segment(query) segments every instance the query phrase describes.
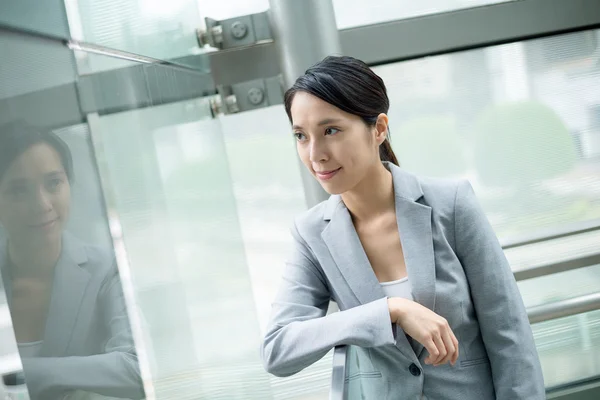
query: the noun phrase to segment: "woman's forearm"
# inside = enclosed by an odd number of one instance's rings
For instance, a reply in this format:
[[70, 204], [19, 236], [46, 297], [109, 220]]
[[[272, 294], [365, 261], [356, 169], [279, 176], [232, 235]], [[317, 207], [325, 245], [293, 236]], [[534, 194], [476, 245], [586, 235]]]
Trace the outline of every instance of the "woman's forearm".
[[22, 362], [28, 388], [32, 398], [39, 399], [51, 398], [55, 394], [76, 390], [91, 392], [106, 396], [131, 399], [141, 399], [145, 397], [136, 354], [117, 352], [112, 352], [104, 354], [78, 357], [23, 358]]

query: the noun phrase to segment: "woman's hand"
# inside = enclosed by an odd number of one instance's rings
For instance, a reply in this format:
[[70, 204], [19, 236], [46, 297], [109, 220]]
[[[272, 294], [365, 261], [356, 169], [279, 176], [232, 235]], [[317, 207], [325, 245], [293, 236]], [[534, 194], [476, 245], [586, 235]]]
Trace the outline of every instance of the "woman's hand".
[[425, 364], [432, 364], [436, 366], [442, 365], [449, 362], [454, 366], [459, 356], [459, 349], [458, 342], [447, 321], [447, 320], [425, 307], [415, 302], [403, 298], [396, 297], [392, 298], [388, 298], [388, 304], [392, 321], [400, 326], [405, 332], [424, 346], [430, 354], [425, 360]]

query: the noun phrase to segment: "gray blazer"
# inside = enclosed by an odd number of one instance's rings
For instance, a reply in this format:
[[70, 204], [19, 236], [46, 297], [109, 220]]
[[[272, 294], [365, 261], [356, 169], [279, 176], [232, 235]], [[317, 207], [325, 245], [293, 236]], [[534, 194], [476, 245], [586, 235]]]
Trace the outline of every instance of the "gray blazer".
[[[350, 390], [369, 400], [397, 399], [528, 400], [545, 399], [545, 389], [540, 364], [527, 314], [512, 272], [492, 228], [478, 203], [470, 183], [418, 178], [389, 163], [384, 163], [393, 175], [397, 221], [415, 301], [447, 319], [459, 342], [460, 356], [456, 366], [447, 365], [436, 367], [424, 364], [428, 351], [390, 322], [387, 299], [371, 267], [352, 222], [350, 214], [338, 194], [297, 217], [292, 231], [295, 247], [283, 274], [283, 281], [272, 308], [272, 314], [262, 347], [263, 362], [267, 371], [278, 376], [289, 376], [316, 362], [337, 345], [353, 345], [351, 372], [349, 378]], [[337, 302], [341, 311], [326, 315], [329, 300]]]
[[[40, 357], [22, 360], [28, 387], [33, 399], [56, 399], [63, 390], [77, 390], [121, 398], [142, 399], [144, 394], [138, 363], [117, 268], [112, 257], [97, 247], [84, 244], [66, 232], [63, 236], [63, 249], [56, 266], [50, 303]], [[7, 271], [7, 243], [3, 241], [0, 245], [0, 263], [3, 285], [10, 307], [11, 285]]]

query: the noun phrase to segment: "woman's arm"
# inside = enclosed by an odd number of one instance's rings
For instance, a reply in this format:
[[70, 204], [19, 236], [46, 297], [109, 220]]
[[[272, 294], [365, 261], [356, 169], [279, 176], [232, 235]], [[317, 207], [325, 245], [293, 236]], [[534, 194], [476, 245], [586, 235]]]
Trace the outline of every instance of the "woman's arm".
[[395, 335], [393, 331], [387, 297], [347, 310], [326, 315], [331, 295], [324, 276], [307, 246], [294, 225], [292, 230], [295, 246], [292, 256], [286, 264], [278, 294], [273, 304], [271, 318], [262, 347], [262, 355], [265, 368], [268, 372], [277, 376], [286, 376], [293, 375], [317, 361], [336, 345], [345, 344], [367, 347], [374, 347], [395, 343]]
[[22, 359], [27, 382], [32, 398], [39, 399], [56, 399], [58, 394], [76, 390], [91, 392], [110, 397], [133, 399], [144, 399], [144, 392], [137, 357], [128, 319], [120, 281], [116, 268], [112, 268], [105, 280], [100, 290], [98, 300], [101, 304], [99, 308], [103, 314], [103, 320], [107, 327], [110, 334], [103, 354], [83, 356], [36, 358]]
[[467, 181], [458, 185], [455, 202], [455, 237], [457, 254], [465, 270], [484, 343], [491, 362], [495, 391], [498, 400], [528, 400], [545, 399], [545, 388], [540, 364], [526, 310], [509, 264], [493, 230], [478, 202], [471, 186]]

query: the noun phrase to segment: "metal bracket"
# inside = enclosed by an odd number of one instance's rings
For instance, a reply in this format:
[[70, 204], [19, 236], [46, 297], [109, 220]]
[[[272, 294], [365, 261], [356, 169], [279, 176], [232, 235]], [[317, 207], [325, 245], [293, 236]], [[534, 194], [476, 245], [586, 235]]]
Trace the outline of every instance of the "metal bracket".
[[282, 77], [279, 75], [274, 77], [252, 80], [240, 83], [224, 86], [220, 84], [217, 88], [219, 95], [211, 101], [211, 107], [214, 115], [221, 114], [230, 114], [262, 108], [283, 103], [283, 88]]
[[244, 46], [248, 46], [267, 41], [273, 40], [268, 19], [267, 12], [263, 12], [219, 21], [211, 18], [205, 18], [206, 30], [197, 29], [197, 34], [198, 42], [201, 47], [208, 46], [223, 50]]

